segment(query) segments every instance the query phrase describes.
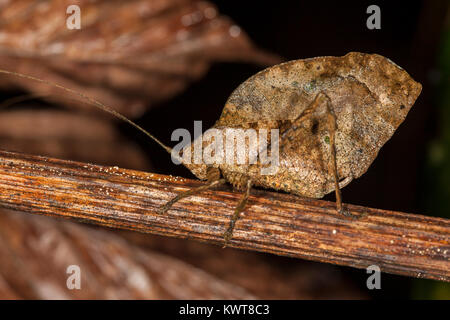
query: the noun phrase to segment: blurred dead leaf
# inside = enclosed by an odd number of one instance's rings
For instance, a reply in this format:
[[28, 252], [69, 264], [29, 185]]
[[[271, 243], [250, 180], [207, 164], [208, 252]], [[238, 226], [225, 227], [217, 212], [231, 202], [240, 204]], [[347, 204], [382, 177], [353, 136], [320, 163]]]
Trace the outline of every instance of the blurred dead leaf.
[[223, 280], [243, 288], [263, 299], [368, 299], [367, 295], [356, 287], [344, 276], [339, 268], [330, 265], [266, 255], [261, 253], [238, 250], [230, 248], [224, 249], [220, 247], [202, 243], [144, 234], [128, 231], [117, 231], [127, 240], [145, 249], [160, 252], [182, 260], [207, 272]]
[[94, 117], [72, 111], [42, 110], [29, 107], [29, 109], [9, 110], [0, 111], [0, 149], [39, 155], [42, 155], [85, 162], [89, 162], [107, 165], [115, 165], [134, 169], [151, 170], [148, 159], [137, 145], [122, 136], [118, 131], [114, 123], [102, 117]]
[[[130, 117], [136, 117], [142, 114], [147, 107], [169, 98], [183, 90], [187, 85], [203, 76], [213, 61], [244, 61], [265, 65], [277, 63], [279, 59], [256, 48], [242, 30], [229, 19], [218, 12], [216, 7], [206, 1], [186, 0], [138, 0], [122, 2], [101, 0], [89, 1], [58, 0], [50, 1], [5, 0], [0, 2], [0, 68], [21, 72], [45, 79], [84, 93], [114, 107], [120, 112]], [[58, 90], [45, 85], [11, 77], [1, 77], [0, 85], [6, 87], [18, 87], [49, 97], [54, 101], [66, 105], [93, 109], [85, 105], [55, 94]], [[67, 6], [76, 4], [81, 8], [81, 30], [70, 30], [66, 28]]]
[[[16, 299], [20, 298], [31, 299], [252, 299], [256, 298], [244, 289], [221, 280], [180, 260], [148, 250], [143, 250], [127, 242], [113, 233], [46, 217], [28, 215], [1, 209], [0, 217], [0, 298], [5, 299]], [[69, 290], [66, 283], [69, 276], [66, 271], [69, 265], [79, 266], [81, 273], [81, 290]]]

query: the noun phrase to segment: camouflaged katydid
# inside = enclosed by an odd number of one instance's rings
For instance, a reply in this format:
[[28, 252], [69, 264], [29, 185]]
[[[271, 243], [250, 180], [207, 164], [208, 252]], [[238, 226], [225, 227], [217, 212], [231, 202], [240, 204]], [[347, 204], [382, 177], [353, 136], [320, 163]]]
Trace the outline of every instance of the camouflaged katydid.
[[[291, 61], [265, 69], [241, 84], [230, 96], [219, 119], [212, 128], [225, 134], [229, 128], [268, 130], [278, 129], [277, 148], [279, 157], [275, 174], [261, 174], [261, 169], [268, 165], [260, 157], [252, 158], [248, 153], [245, 163], [195, 163], [184, 161], [186, 152], [194, 152], [196, 141], [184, 148], [182, 154], [174, 155], [171, 148], [165, 145], [147, 131], [111, 108], [83, 94], [37, 78], [4, 70], [0, 72], [10, 74], [45, 83], [79, 96], [93, 105], [127, 122], [155, 141], [200, 179], [208, 181], [205, 185], [179, 194], [160, 208], [161, 215], [167, 211], [179, 200], [202, 191], [227, 182], [243, 193], [224, 236], [226, 242], [230, 240], [236, 222], [244, 209], [252, 186], [280, 190], [305, 197], [320, 198], [335, 190], [337, 211], [345, 214], [340, 189], [365, 173], [376, 157], [380, 149], [390, 138], [405, 118], [421, 91], [421, 85], [413, 80], [408, 73], [390, 60], [379, 55], [353, 52], [341, 57], [321, 57]], [[211, 141], [201, 141], [200, 148], [208, 148]], [[245, 140], [246, 147], [250, 147], [249, 141]], [[265, 148], [270, 149], [271, 145], [266, 144]]]

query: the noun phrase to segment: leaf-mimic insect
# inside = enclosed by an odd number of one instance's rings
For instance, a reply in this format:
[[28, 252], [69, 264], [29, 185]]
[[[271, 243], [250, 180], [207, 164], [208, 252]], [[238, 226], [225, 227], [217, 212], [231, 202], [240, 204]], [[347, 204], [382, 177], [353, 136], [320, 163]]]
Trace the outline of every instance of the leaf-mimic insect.
[[[381, 148], [390, 138], [405, 118], [421, 91], [421, 85], [413, 80], [407, 72], [390, 60], [379, 55], [353, 52], [341, 57], [321, 57], [291, 61], [265, 69], [241, 84], [230, 96], [219, 119], [213, 127], [225, 137], [228, 129], [278, 130], [277, 150], [279, 155], [276, 174], [261, 174], [261, 169], [268, 165], [258, 157], [254, 162], [248, 154], [245, 163], [195, 163], [183, 161], [186, 152], [194, 152], [197, 141], [186, 147], [178, 158], [197, 178], [208, 181], [205, 185], [179, 194], [160, 208], [160, 213], [165, 213], [179, 200], [202, 191], [227, 182], [243, 193], [224, 236], [226, 244], [231, 238], [235, 223], [245, 208], [252, 186], [280, 190], [305, 197], [320, 198], [335, 190], [337, 210], [346, 215], [340, 189], [366, 172]], [[87, 100], [92, 104], [131, 124], [162, 146], [167, 151], [173, 154], [172, 149], [166, 146], [148, 132], [120, 114], [99, 102], [73, 90], [32, 77], [7, 71], [0, 71], [53, 85]], [[200, 149], [210, 148], [206, 140], [200, 143]], [[245, 140], [246, 147], [251, 148], [249, 141]], [[266, 145], [267, 153], [272, 145]]]

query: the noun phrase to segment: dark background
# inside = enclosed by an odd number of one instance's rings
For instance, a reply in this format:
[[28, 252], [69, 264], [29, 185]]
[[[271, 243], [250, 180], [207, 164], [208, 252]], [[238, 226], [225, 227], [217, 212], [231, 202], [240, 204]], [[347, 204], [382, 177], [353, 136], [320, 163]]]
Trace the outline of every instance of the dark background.
[[[214, 1], [222, 13], [228, 15], [249, 34], [250, 38], [260, 47], [281, 56], [287, 60], [330, 55], [340, 56], [352, 51], [377, 53], [389, 58], [402, 67], [417, 81], [423, 85], [422, 92], [405, 121], [382, 149], [367, 173], [353, 182], [343, 190], [344, 201], [352, 204], [415, 213], [440, 215], [436, 212], [430, 212], [426, 204], [428, 195], [424, 175], [429, 144], [439, 133], [436, 119], [438, 113], [435, 98], [439, 73], [437, 58], [448, 8], [448, 1], [247, 1], [227, 1]], [[170, 135], [175, 128], [185, 128], [193, 132], [193, 120], [202, 120], [204, 131], [216, 121], [228, 96], [242, 82], [261, 69], [247, 64], [225, 63], [214, 65], [206, 77], [193, 85], [181, 95], [150, 111], [138, 122], [171, 146]], [[374, 290], [369, 293], [375, 298], [428, 297], [420, 291], [432, 290], [435, 281], [418, 280], [383, 274], [382, 279], [382, 290]], [[122, 130], [144, 145], [153, 162], [156, 172], [193, 177], [189, 170], [173, 165], [165, 153], [124, 125]], [[366, 26], [367, 15], [366, 10], [371, 3], [381, 7], [381, 30], [369, 30]], [[341, 267], [364, 291], [367, 275], [364, 271]], [[274, 257], [274, 263], [294, 268], [296, 263], [291, 259]], [[439, 285], [446, 292], [441, 298], [449, 298], [449, 286]], [[335, 196], [329, 195], [327, 199], [333, 200]]]

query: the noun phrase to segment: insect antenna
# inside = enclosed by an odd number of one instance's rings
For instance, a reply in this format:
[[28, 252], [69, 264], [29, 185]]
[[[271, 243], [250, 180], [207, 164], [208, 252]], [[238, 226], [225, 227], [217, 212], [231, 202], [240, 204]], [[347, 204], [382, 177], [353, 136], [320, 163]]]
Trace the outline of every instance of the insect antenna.
[[[167, 151], [171, 155], [172, 149], [164, 144], [158, 139], [151, 134], [146, 130], [134, 122], [105, 104], [80, 92], [74, 90], [55, 83], [32, 76], [16, 72], [0, 69], [0, 73], [11, 75], [31, 80], [51, 86], [62, 90], [76, 96], [80, 97], [84, 102], [112, 115], [117, 118], [121, 120], [126, 122], [144, 134], [154, 141]], [[180, 159], [179, 159], [182, 164], [184, 162]]]

